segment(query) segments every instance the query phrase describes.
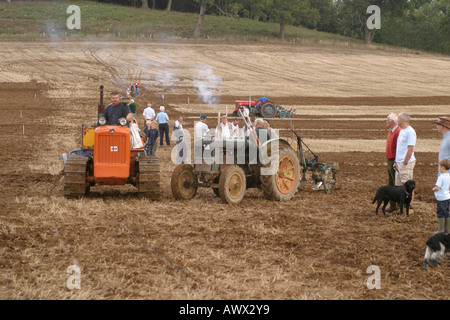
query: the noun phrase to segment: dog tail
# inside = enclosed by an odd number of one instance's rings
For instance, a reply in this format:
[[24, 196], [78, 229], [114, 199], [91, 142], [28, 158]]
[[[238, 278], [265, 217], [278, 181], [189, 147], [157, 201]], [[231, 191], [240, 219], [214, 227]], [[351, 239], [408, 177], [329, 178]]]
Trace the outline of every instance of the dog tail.
[[377, 198], [375, 197], [377, 196], [375, 196], [372, 202], [373, 205], [375, 203]]

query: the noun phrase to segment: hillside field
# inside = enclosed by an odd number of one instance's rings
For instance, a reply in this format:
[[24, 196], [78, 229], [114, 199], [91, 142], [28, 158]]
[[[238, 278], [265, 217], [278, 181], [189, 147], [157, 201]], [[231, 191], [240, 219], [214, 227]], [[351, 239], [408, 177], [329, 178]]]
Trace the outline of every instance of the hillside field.
[[[117, 299], [224, 300], [383, 299], [448, 299], [449, 260], [444, 258], [439, 267], [422, 270], [425, 240], [437, 230], [436, 204], [432, 190], [437, 174], [437, 159], [441, 137], [432, 123], [438, 116], [449, 115], [450, 57], [389, 48], [318, 44], [308, 46], [292, 43], [248, 43], [236, 44], [182, 41], [89, 41], [4, 41], [0, 47], [0, 134], [0, 207], [0, 299]], [[170, 190], [170, 179], [175, 165], [171, 160], [172, 147], [158, 147], [157, 153], [161, 166], [162, 197], [160, 201], [138, 199], [135, 187], [92, 187], [90, 195], [76, 200], [64, 199], [61, 154], [80, 147], [81, 123], [90, 123], [97, 115], [98, 87], [103, 84], [107, 93], [116, 89], [124, 93], [130, 83], [137, 81], [141, 83], [141, 95], [136, 99], [138, 116], [150, 101], [156, 110], [164, 104], [173, 123], [177, 114], [185, 117], [184, 128], [192, 134], [194, 123], [205, 112], [209, 127], [217, 126], [217, 112], [230, 114], [236, 99], [257, 99], [264, 94], [277, 104], [296, 109], [292, 122], [296, 130], [321, 161], [338, 161], [337, 188], [330, 194], [314, 190], [308, 185], [289, 202], [266, 201], [261, 191], [250, 188], [240, 205], [226, 205], [208, 189], [200, 189], [195, 199], [183, 202], [175, 200]], [[385, 148], [386, 131], [385, 120], [389, 112], [409, 112], [417, 135], [415, 178], [417, 184], [415, 208], [410, 217], [395, 215], [375, 215], [375, 206], [371, 204], [376, 188], [387, 183]], [[67, 287], [67, 268], [77, 264], [81, 269], [81, 288], [72, 290]], [[374, 265], [381, 269], [381, 289], [371, 291], [367, 286], [368, 268]], [[290, 121], [275, 118], [270, 124], [275, 128], [284, 130]]]

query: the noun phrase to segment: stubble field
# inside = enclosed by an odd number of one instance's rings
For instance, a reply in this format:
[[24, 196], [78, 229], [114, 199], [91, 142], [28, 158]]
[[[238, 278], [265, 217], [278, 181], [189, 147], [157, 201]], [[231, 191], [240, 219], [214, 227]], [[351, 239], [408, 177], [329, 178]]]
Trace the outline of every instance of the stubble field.
[[[448, 299], [449, 260], [444, 259], [438, 269], [421, 270], [426, 239], [437, 230], [436, 205], [432, 191], [437, 172], [437, 157], [441, 138], [431, 121], [442, 115], [449, 115], [450, 58], [402, 50], [320, 45], [307, 47], [296, 44], [243, 44], [148, 42], [7, 42], [0, 45], [0, 133], [0, 207], [0, 299], [404, 299]], [[125, 91], [130, 82], [140, 81], [142, 94], [136, 99], [139, 115], [149, 101], [156, 108], [165, 105], [172, 123], [178, 114], [185, 116], [184, 128], [192, 133], [194, 124], [201, 112], [207, 114], [209, 127], [217, 125], [217, 111], [231, 113], [235, 99], [256, 99], [264, 94], [283, 107], [296, 109], [293, 120], [294, 128], [322, 161], [339, 161], [338, 186], [331, 194], [312, 191], [310, 184], [289, 202], [268, 202], [258, 189], [249, 189], [240, 205], [226, 205], [208, 189], [200, 189], [196, 198], [185, 202], [175, 201], [170, 190], [170, 178], [175, 165], [171, 160], [172, 146], [157, 149], [161, 167], [162, 198], [159, 202], [138, 198], [134, 187], [93, 187], [89, 196], [74, 200], [64, 199], [61, 154], [80, 147], [81, 123], [89, 123], [96, 115], [99, 85], [103, 84], [107, 92], [115, 90]], [[409, 112], [417, 135], [415, 179], [417, 184], [415, 210], [409, 218], [397, 215], [375, 216], [375, 206], [371, 204], [376, 188], [387, 183], [386, 160], [384, 155], [386, 132], [385, 119], [389, 112]], [[67, 289], [67, 267], [77, 264], [81, 269], [81, 289]], [[371, 274], [365, 271], [374, 264], [381, 269], [381, 289], [371, 291], [365, 283]], [[276, 119], [270, 122], [273, 128], [284, 129], [288, 124], [286, 119]]]

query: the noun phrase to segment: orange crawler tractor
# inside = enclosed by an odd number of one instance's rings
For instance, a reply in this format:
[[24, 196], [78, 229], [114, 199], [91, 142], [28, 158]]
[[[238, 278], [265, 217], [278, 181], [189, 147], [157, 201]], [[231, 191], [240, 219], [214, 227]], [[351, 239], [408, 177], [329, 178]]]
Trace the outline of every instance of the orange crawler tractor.
[[82, 124], [82, 149], [73, 150], [63, 155], [64, 167], [64, 195], [70, 198], [83, 196], [89, 192], [92, 185], [121, 185], [130, 184], [138, 188], [138, 195], [152, 199], [160, 199], [160, 166], [157, 158], [144, 155], [143, 148], [131, 149], [130, 130], [124, 117], [120, 125], [105, 125], [103, 98], [103, 86], [100, 86], [100, 103], [98, 107], [97, 123], [93, 125]]

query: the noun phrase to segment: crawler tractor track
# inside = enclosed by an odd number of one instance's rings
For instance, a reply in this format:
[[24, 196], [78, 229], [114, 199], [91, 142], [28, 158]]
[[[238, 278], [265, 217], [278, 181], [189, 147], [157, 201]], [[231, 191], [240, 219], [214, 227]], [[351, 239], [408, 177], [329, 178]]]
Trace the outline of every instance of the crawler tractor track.
[[90, 159], [88, 157], [80, 156], [70, 156], [66, 161], [64, 167], [64, 196], [68, 198], [76, 198], [84, 195], [89, 192], [89, 183], [87, 177], [87, 163]]
[[138, 189], [139, 196], [147, 198], [153, 200], [159, 200], [161, 195], [160, 184], [160, 167], [158, 159], [155, 157], [146, 157], [144, 156], [139, 158], [139, 173], [137, 185]]

